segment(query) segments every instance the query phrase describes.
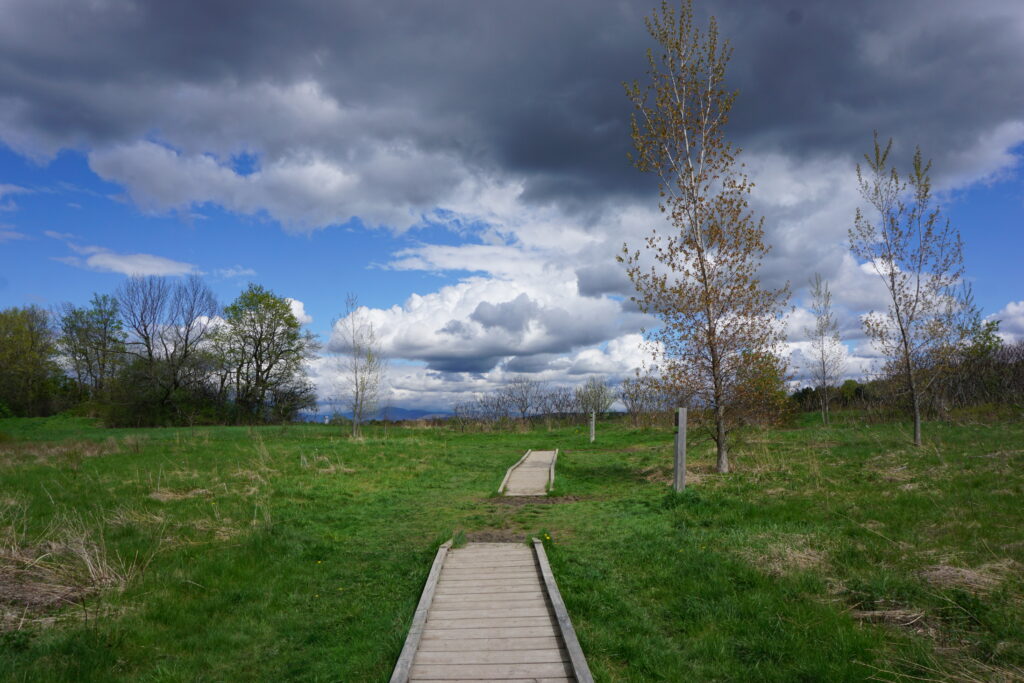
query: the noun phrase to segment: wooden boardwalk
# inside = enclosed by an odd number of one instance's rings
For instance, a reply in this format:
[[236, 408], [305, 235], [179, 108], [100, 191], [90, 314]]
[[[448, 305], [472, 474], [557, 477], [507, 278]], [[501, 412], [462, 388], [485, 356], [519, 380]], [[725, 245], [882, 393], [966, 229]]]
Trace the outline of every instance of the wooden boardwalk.
[[509, 469], [499, 488], [499, 493], [508, 496], [544, 496], [553, 484], [554, 478], [554, 472], [558, 451], [537, 451], [529, 450], [522, 458]]
[[586, 683], [592, 680], [540, 542], [535, 540], [533, 548], [513, 543], [471, 543], [462, 548], [450, 550], [447, 543], [439, 550], [419, 604], [407, 641], [391, 679], [392, 683], [408, 681], [537, 681], [550, 682], [580, 681]]

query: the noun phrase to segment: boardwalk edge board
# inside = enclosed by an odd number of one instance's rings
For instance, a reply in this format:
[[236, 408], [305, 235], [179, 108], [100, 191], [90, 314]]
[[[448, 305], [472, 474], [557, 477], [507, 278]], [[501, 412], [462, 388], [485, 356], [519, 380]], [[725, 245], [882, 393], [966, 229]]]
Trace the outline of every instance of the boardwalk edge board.
[[548, 484], [547, 488], [549, 492], [554, 488], [555, 466], [557, 461], [559, 451], [556, 447], [554, 455], [550, 464], [549, 471], [549, 475]]
[[449, 540], [439, 547], [415, 612], [405, 643], [390, 680], [390, 683], [406, 683], [409, 679], [413, 660], [416, 655], [444, 563], [453, 541]]
[[532, 451], [532, 449], [530, 449], [514, 464], [508, 469], [499, 487], [498, 491], [499, 495], [503, 493], [507, 485], [509, 479], [512, 473], [521, 463], [525, 461]]
[[552, 573], [543, 544], [538, 538], [532, 538], [533, 546], [552, 608], [553, 608], [563, 641], [568, 652], [576, 680], [580, 683], [593, 683], [593, 678], [572, 624]]

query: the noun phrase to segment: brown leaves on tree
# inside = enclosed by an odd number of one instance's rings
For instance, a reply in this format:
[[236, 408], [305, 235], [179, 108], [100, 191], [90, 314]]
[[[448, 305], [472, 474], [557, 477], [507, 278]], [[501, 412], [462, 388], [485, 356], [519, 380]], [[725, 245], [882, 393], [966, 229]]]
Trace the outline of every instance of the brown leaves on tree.
[[752, 185], [736, 160], [739, 151], [725, 139], [724, 128], [737, 93], [725, 87], [725, 70], [732, 51], [727, 42], [719, 42], [717, 25], [713, 17], [705, 34], [693, 25], [692, 4], [684, 1], [678, 13], [665, 2], [645, 23], [662, 50], [658, 54], [648, 51], [648, 84], [626, 84], [626, 91], [635, 108], [631, 124], [637, 168], [658, 175], [662, 211], [672, 227], [667, 231], [654, 230], [646, 240], [646, 251], [623, 248], [621, 258], [638, 293], [634, 298], [643, 311], [659, 316], [663, 324], [651, 337], [661, 344], [655, 359], [663, 378], [712, 412], [719, 472], [728, 472], [727, 435], [744, 390], [741, 384], [745, 363], [755, 356], [773, 353], [784, 338], [779, 317], [789, 294], [788, 287], [776, 290], [764, 289], [756, 276], [768, 248], [764, 242], [763, 219], [756, 219], [747, 204]]

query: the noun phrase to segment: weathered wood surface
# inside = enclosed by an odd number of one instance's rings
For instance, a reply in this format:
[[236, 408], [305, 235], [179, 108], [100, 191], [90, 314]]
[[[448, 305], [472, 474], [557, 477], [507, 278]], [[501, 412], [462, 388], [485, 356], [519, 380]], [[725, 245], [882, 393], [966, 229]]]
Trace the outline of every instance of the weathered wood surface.
[[566, 645], [559, 619], [550, 599], [550, 588], [543, 575], [546, 557], [542, 566], [536, 550], [523, 545], [504, 543], [471, 543], [463, 548], [448, 550], [435, 584], [426, 618], [404, 680], [427, 681], [565, 681], [589, 680], [576, 677], [573, 654]]
[[499, 491], [508, 496], [526, 496], [545, 495], [553, 482], [554, 472], [554, 463], [557, 456], [557, 451], [530, 451], [508, 470]]

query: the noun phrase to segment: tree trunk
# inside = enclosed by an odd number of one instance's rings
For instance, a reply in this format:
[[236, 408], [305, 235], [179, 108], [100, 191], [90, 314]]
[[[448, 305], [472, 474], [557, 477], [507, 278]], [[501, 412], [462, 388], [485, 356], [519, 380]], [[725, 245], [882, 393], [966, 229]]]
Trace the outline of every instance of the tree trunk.
[[920, 447], [922, 444], [921, 431], [921, 421], [919, 399], [917, 392], [914, 390], [912, 395], [914, 419], [914, 443], [915, 447]]
[[729, 472], [729, 465], [726, 440], [726, 436], [724, 406], [718, 405], [715, 410], [717, 453], [717, 472], [724, 474]]

